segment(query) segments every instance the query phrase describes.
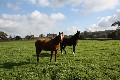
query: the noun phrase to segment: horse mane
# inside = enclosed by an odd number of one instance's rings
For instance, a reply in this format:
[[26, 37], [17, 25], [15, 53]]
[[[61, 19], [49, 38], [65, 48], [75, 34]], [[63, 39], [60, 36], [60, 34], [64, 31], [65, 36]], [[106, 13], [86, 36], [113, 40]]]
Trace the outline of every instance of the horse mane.
[[78, 38], [79, 34], [77, 33], [70, 38], [70, 39], [77, 40], [78, 40], [79, 36]]
[[50, 41], [54, 43], [59, 44], [60, 40], [59, 41], [60, 36], [59, 35], [54, 38], [50, 40]]
[[75, 41], [73, 42], [77, 43], [77, 41], [79, 38], [79, 33], [77, 33], [71, 37], [70, 40]]

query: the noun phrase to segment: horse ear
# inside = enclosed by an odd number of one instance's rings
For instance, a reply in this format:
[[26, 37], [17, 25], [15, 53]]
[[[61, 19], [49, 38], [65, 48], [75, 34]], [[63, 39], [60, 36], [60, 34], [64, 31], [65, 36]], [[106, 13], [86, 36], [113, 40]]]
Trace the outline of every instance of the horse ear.
[[60, 32], [59, 33], [60, 35]]
[[79, 32], [77, 29], [77, 34]]
[[63, 32], [62, 33], [63, 35]]

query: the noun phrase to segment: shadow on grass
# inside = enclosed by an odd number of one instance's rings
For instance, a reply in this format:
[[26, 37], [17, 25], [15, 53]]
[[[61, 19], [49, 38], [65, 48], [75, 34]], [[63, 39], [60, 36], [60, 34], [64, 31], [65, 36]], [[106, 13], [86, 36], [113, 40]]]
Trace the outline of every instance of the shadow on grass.
[[28, 64], [32, 64], [29, 62], [21, 62], [17, 63], [13, 62], [5, 62], [7, 63], [0, 64], [0, 68], [11, 69], [15, 67], [16, 66], [20, 66]]
[[[46, 57], [50, 57], [50, 54], [48, 53], [41, 53], [40, 52], [39, 57], [43, 57], [41, 58]], [[36, 57], [36, 55], [32, 55], [35, 57]]]

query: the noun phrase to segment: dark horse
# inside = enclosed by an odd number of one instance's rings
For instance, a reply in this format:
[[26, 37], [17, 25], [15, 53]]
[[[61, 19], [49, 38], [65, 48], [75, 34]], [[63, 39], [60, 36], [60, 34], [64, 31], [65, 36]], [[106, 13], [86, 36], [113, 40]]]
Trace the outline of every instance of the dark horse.
[[51, 63], [53, 53], [55, 50], [55, 61], [56, 63], [56, 58], [57, 50], [58, 50], [60, 46], [59, 45], [60, 43], [63, 39], [63, 31], [61, 34], [59, 31], [59, 35], [54, 38], [55, 39], [48, 40], [46, 39], [42, 40], [38, 40], [35, 42], [36, 52], [37, 58], [37, 62], [39, 62], [39, 54], [40, 54], [42, 50], [49, 51], [51, 51], [50, 61]]
[[73, 55], [75, 52], [75, 47], [77, 43], [78, 38], [79, 40], [80, 31], [77, 30], [77, 33], [73, 36], [70, 38], [63, 38], [63, 40], [60, 44], [61, 54], [63, 49], [64, 50], [66, 54], [65, 47], [68, 46], [72, 46], [73, 44]]

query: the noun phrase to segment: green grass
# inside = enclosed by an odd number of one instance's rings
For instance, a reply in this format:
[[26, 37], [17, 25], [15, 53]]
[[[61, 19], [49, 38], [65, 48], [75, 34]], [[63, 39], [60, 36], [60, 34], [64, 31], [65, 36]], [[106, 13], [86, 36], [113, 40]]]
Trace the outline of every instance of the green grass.
[[79, 40], [77, 45], [76, 48], [76, 52], [74, 56], [72, 53], [72, 47], [66, 47], [67, 54], [61, 54], [59, 50], [57, 57], [57, 62], [54, 62], [54, 55], [51, 63], [49, 62], [50, 60], [50, 52], [44, 51], [42, 51], [42, 52], [39, 63], [36, 62], [36, 57], [34, 43], [36, 41], [22, 41], [4, 42], [0, 42], [0, 80], [120, 80], [120, 41], [118, 40], [108, 40], [104, 41], [90, 40]]

